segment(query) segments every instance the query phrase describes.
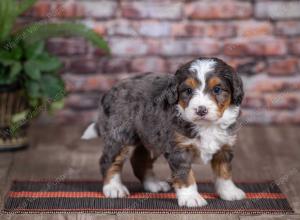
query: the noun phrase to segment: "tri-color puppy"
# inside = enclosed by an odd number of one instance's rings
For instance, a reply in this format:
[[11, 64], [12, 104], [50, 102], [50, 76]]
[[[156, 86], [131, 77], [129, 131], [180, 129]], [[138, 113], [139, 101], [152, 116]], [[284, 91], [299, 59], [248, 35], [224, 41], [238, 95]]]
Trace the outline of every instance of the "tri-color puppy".
[[188, 63], [179, 68], [175, 75], [162, 75], [148, 74], [135, 77], [122, 81], [101, 97], [98, 120], [89, 126], [83, 135], [83, 140], [101, 136], [105, 144], [103, 154], [100, 160], [101, 169], [104, 179], [103, 193], [109, 198], [126, 197], [130, 193], [121, 180], [121, 170], [130, 148], [135, 147], [131, 159], [132, 167], [137, 178], [142, 182], [145, 189], [151, 192], [166, 191], [170, 190], [169, 184], [165, 181], [158, 180], [152, 170], [155, 159], [162, 154], [168, 161], [172, 174], [172, 181], [178, 200], [178, 205], [187, 207], [203, 206], [207, 204], [206, 200], [199, 194], [191, 166], [194, 159], [199, 155], [205, 163], [210, 163], [216, 178], [215, 187], [220, 197], [225, 200], [237, 200], [245, 198], [245, 193], [232, 182], [231, 161], [233, 157], [232, 148], [236, 140], [235, 126], [240, 112], [240, 105], [244, 96], [242, 81], [234, 69], [218, 58], [199, 58]]

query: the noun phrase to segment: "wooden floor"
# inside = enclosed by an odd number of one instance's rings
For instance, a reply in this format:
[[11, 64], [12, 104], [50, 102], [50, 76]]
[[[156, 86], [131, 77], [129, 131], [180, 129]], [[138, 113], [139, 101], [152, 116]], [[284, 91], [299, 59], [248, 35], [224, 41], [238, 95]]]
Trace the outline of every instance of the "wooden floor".
[[[280, 215], [274, 216], [205, 215], [122, 215], [80, 214], [51, 214], [29, 215], [0, 215], [0, 220], [47, 219], [76, 219], [80, 220], [87, 219], [120, 219], [124, 220], [135, 219], [139, 220], [154, 219], [171, 219], [175, 220], [180, 219], [240, 219], [244, 220], [253, 219], [292, 219], [290, 220], [300, 219], [300, 127], [290, 126], [280, 126], [257, 127], [253, 126], [243, 128], [240, 133], [237, 147], [235, 149], [235, 156], [233, 168], [234, 176], [234, 180], [253, 181], [259, 181], [273, 179], [277, 182], [282, 190], [288, 197], [289, 202], [296, 213], [295, 215], [284, 216]], [[0, 153], [0, 205], [2, 209], [4, 196], [9, 188], [10, 184], [13, 179], [39, 179], [43, 178], [52, 179], [101, 179], [98, 166], [98, 159], [101, 154], [101, 140], [83, 141], [78, 140], [83, 129], [81, 126], [74, 125], [61, 127], [52, 125], [45, 127], [34, 125], [30, 133], [32, 142], [31, 146], [28, 150], [15, 153]], [[212, 178], [209, 165], [198, 164], [193, 168], [199, 180], [207, 180]], [[162, 157], [157, 162], [155, 168], [157, 173], [161, 178], [169, 174], [168, 166]], [[131, 169], [127, 163], [124, 170], [125, 175], [125, 180], [129, 181], [136, 180], [132, 173]]]

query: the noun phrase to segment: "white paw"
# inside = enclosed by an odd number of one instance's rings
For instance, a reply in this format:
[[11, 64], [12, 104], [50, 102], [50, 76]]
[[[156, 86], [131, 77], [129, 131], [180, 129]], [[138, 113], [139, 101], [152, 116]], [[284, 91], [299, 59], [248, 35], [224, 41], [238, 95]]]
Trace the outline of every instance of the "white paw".
[[176, 189], [176, 193], [178, 201], [178, 205], [180, 206], [195, 207], [199, 207], [207, 205], [207, 201], [199, 194], [197, 190], [197, 186], [195, 184], [188, 187], [187, 187]]
[[207, 205], [207, 201], [198, 193], [196, 194], [195, 194], [184, 196], [179, 196], [178, 199], [178, 205], [180, 206], [195, 207], [199, 207]]
[[115, 174], [111, 179], [107, 185], [106, 183], [103, 187], [103, 192], [106, 197], [113, 198], [121, 198], [125, 197], [129, 195], [129, 192], [127, 188], [122, 184], [120, 175], [119, 174]]
[[246, 198], [246, 194], [240, 189], [230, 180], [218, 179], [216, 182], [216, 188], [217, 192], [222, 199], [225, 200], [231, 201], [236, 200], [240, 200]]
[[103, 192], [106, 197], [113, 198], [121, 198], [125, 197], [129, 195], [129, 191], [128, 190], [123, 184], [119, 183], [111, 183], [103, 186]]
[[155, 178], [150, 178], [152, 179], [146, 179], [143, 183], [144, 189], [147, 191], [155, 193], [160, 192], [166, 192], [170, 190], [171, 188], [169, 184], [165, 181], [161, 181]]

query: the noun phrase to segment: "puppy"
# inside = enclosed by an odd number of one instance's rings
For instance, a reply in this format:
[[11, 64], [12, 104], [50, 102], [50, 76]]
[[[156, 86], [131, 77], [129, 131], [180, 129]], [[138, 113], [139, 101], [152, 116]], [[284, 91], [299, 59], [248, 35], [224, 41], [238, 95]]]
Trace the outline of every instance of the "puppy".
[[198, 58], [180, 67], [174, 75], [163, 75], [147, 74], [122, 81], [101, 97], [98, 120], [89, 126], [83, 135], [83, 140], [101, 136], [105, 144], [103, 154], [100, 160], [101, 171], [104, 178], [103, 192], [106, 197], [119, 198], [129, 195], [129, 191], [121, 181], [121, 169], [129, 151], [129, 147], [133, 146], [134, 150], [131, 158], [131, 162], [134, 173], [141, 182], [146, 190], [152, 192], [167, 191], [171, 189], [167, 182], [158, 180], [152, 170], [155, 159], [162, 154], [167, 160], [172, 173], [172, 181], [178, 201], [179, 206], [197, 207], [207, 205], [206, 200], [198, 193], [196, 183], [191, 166], [194, 159], [200, 156], [205, 163], [210, 163], [216, 178], [215, 184], [216, 190], [220, 197], [225, 200], [239, 200], [245, 198], [245, 193], [232, 182], [231, 163], [233, 156], [232, 148], [236, 140], [235, 126], [239, 116], [241, 103], [244, 95], [242, 81], [234, 69], [218, 58]]

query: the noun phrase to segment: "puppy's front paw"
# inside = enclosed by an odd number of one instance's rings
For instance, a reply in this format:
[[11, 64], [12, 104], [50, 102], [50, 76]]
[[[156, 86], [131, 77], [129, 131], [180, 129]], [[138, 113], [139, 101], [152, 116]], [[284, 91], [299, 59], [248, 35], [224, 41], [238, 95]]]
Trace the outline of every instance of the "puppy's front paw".
[[127, 188], [121, 183], [110, 183], [103, 186], [103, 192], [106, 197], [113, 198], [121, 198], [125, 197], [129, 195], [129, 192]]
[[216, 183], [216, 188], [217, 192], [222, 199], [225, 200], [231, 201], [236, 200], [240, 200], [246, 198], [246, 194], [240, 189], [230, 180], [218, 179]]
[[147, 191], [155, 193], [160, 192], [166, 192], [170, 190], [171, 188], [167, 181], [160, 181], [154, 177], [150, 179], [146, 179], [143, 183], [144, 189]]
[[176, 193], [178, 201], [178, 205], [180, 206], [195, 207], [199, 207], [207, 205], [207, 201], [198, 193], [196, 184], [194, 184], [188, 187], [184, 187], [176, 189]]
[[178, 196], [178, 205], [182, 207], [182, 206], [193, 207], [199, 207], [207, 205], [207, 201], [198, 193], [197, 194], [193, 194], [184, 196], [185, 195]]

